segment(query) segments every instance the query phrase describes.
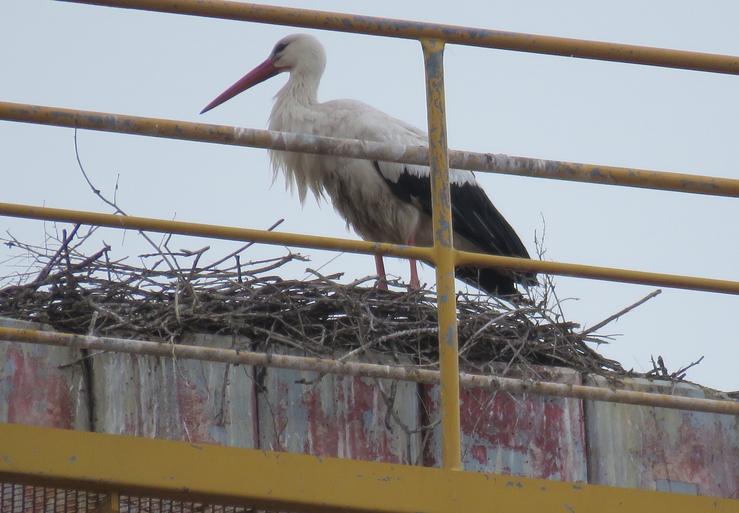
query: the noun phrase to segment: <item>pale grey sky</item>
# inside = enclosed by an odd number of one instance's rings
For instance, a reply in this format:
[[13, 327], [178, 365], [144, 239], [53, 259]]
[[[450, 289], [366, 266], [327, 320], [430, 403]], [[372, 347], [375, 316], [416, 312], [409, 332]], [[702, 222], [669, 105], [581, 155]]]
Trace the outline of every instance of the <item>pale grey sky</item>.
[[[5, 0], [0, 7], [1, 100], [262, 128], [284, 76], [262, 84], [202, 117], [197, 114], [206, 103], [264, 58], [280, 37], [298, 31], [314, 33], [326, 46], [329, 61], [319, 98], [356, 98], [423, 128], [426, 120], [421, 52], [418, 42], [33, 0]], [[736, 162], [739, 77], [452, 46], [445, 51], [449, 141], [452, 148], [739, 178]], [[481, 174], [481, 183], [533, 253], [534, 231], [541, 232], [543, 216], [547, 226], [547, 259], [739, 280], [739, 201], [729, 199]], [[85, 165], [98, 186], [109, 192], [120, 173], [120, 204], [131, 214], [264, 229], [282, 216], [286, 231], [353, 237], [329, 205], [307, 201], [305, 207], [284, 190], [281, 177], [272, 188], [266, 151], [81, 131], [78, 138]], [[732, 1], [697, 2], [677, 1], [547, 1], [366, 2], [327, 0], [280, 2], [274, 4], [739, 55], [739, 4]], [[662, 294], [603, 331], [622, 335], [602, 351], [629, 368], [648, 370], [650, 355], [662, 355], [673, 370], [705, 354], [704, 362], [688, 374], [693, 381], [727, 390], [739, 390], [737, 317], [739, 297], [665, 289]], [[76, 167], [71, 130], [0, 122], [0, 172], [3, 178], [2, 201], [109, 212], [90, 192]], [[559, 295], [579, 299], [564, 304], [569, 319], [590, 326], [650, 292], [654, 288], [558, 277]], [[373, 273], [372, 257], [345, 254], [324, 268], [325, 272], [346, 271], [349, 277]], [[25, 240], [42, 240], [42, 223], [2, 218], [0, 227]], [[104, 237], [121, 251], [132, 253], [145, 248], [135, 235], [115, 232]], [[282, 249], [263, 246], [250, 249], [253, 257], [278, 254]], [[329, 253], [309, 251], [315, 268], [333, 258]], [[407, 263], [394, 260], [389, 269], [407, 279]], [[216, 254], [233, 245], [210, 241]], [[179, 246], [200, 247], [203, 241], [183, 241]], [[433, 273], [426, 268], [421, 279], [433, 280]], [[304, 264], [291, 271], [301, 277]]]

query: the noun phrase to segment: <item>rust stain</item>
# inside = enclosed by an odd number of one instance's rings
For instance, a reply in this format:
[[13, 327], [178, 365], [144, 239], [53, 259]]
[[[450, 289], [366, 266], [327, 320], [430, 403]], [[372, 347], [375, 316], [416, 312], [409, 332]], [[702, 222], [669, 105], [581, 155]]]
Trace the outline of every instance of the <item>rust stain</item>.
[[[588, 436], [591, 449], [591, 482], [608, 485], [670, 490], [731, 498], [739, 498], [739, 417], [715, 414], [603, 403], [588, 403]], [[637, 390], [704, 397], [707, 393], [695, 385], [651, 383], [640, 379], [630, 379], [625, 381], [628, 387]], [[595, 378], [590, 378], [590, 383], [599, 381]]]
[[[518, 395], [514, 397], [507, 393], [464, 388], [461, 392], [461, 420], [464, 464], [467, 470], [573, 481], [585, 481], [587, 477], [585, 448], [584, 419], [580, 401], [569, 399], [550, 399], [536, 396]], [[424, 457], [426, 464], [435, 466], [439, 464], [440, 432], [436, 430], [424, 448]], [[579, 374], [573, 371], [537, 368], [537, 372], [544, 372], [544, 380], [580, 382]], [[430, 419], [439, 413], [438, 390], [435, 386], [423, 386], [424, 400]]]
[[4, 353], [5, 379], [0, 378], [0, 395], [6, 403], [7, 418], [3, 421], [14, 423], [24, 423], [50, 427], [73, 429], [80, 426], [81, 420], [77, 418], [74, 380], [75, 368], [59, 369], [59, 365], [69, 362], [75, 352], [55, 348], [28, 346], [9, 343], [0, 343], [0, 354]]
[[[416, 386], [411, 383], [398, 383], [392, 403], [395, 412], [393, 416], [388, 413], [388, 402], [376, 381], [362, 378], [335, 376], [320, 376], [316, 373], [273, 369], [266, 369], [265, 391], [260, 393], [259, 408], [260, 426], [260, 443], [264, 448], [279, 447], [283, 450], [325, 456], [342, 457], [394, 463], [414, 463], [418, 445], [418, 435], [406, 433], [396, 422], [395, 414], [412, 430], [419, 420], [415, 413], [419, 407], [416, 395]], [[382, 380], [385, 393], [391, 388], [390, 382]]]

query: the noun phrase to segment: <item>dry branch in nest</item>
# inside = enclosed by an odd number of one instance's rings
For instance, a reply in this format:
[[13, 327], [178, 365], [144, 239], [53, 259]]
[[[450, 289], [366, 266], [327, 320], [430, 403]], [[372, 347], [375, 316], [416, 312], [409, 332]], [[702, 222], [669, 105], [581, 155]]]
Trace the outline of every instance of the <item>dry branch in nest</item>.
[[[22, 251], [0, 263], [22, 259], [31, 260], [24, 271], [0, 278], [0, 316], [40, 322], [66, 332], [178, 342], [186, 332], [234, 335], [240, 337], [234, 348], [268, 352], [289, 349], [309, 355], [343, 359], [380, 353], [391, 355], [395, 360], [434, 368], [438, 366], [436, 297], [432, 290], [410, 290], [398, 283], [393, 284], [402, 291], [383, 291], [368, 285], [376, 278], [371, 276], [345, 285], [335, 281], [342, 275], [324, 276], [307, 268], [312, 280], [285, 280], [274, 273], [293, 260], [306, 261], [306, 257], [289, 251], [283, 256], [241, 263], [241, 255], [253, 242], [208, 264], [202, 264], [210, 248], [173, 251], [169, 248], [170, 234], [158, 245], [146, 233], [138, 232], [155, 249], [152, 254], [139, 255], [140, 265], [127, 264], [127, 259], [110, 260], [108, 244], [93, 252], [84, 251], [98, 227], [91, 227], [81, 234], [79, 224], [69, 232], [48, 234], [43, 247], [24, 243], [10, 236], [0, 240], [9, 248]], [[566, 321], [551, 276], [543, 276], [543, 286], [528, 292], [528, 296], [515, 304], [485, 295], [461, 293], [457, 296], [460, 355], [463, 370], [478, 372], [495, 369], [495, 373], [505, 375], [513, 368], [525, 377], [538, 378], [532, 365], [552, 365], [611, 377], [640, 374], [624, 370], [618, 362], [604, 357], [586, 343], [606, 343], [610, 337], [597, 334], [598, 330], [659, 294], [660, 289], [587, 329], [578, 331], [579, 324]], [[703, 358], [670, 374], [660, 359], [644, 377], [681, 381]], [[95, 193], [122, 215], [127, 214], [93, 187], [80, 163], [80, 169]], [[535, 240], [540, 259], [544, 256], [543, 243]], [[269, 230], [281, 224], [280, 219]]]
[[[28, 270], [5, 279], [0, 293], [0, 315], [48, 324], [60, 331], [177, 342], [185, 332], [237, 335], [244, 349], [263, 351], [296, 350], [304, 354], [337, 358], [360, 357], [366, 352], [385, 353], [400, 361], [435, 367], [438, 361], [436, 297], [431, 290], [382, 291], [373, 286], [373, 276], [348, 284], [337, 283], [338, 275], [326, 277], [314, 272], [311, 280], [285, 280], [276, 274], [286, 263], [306, 258], [292, 251], [279, 257], [242, 263], [238, 253], [206, 265], [207, 247], [196, 251], [157, 251], [140, 257], [140, 264], [133, 265], [124, 260], [110, 260], [108, 245], [87, 254], [81, 249], [88, 235], [77, 235], [77, 228], [56, 239], [56, 249], [25, 244], [15, 239], [3, 240], [7, 246], [23, 251], [32, 261]], [[600, 355], [585, 342], [605, 342], [604, 338], [589, 331], [578, 333], [576, 324], [564, 320], [549, 281], [540, 296], [518, 306], [486, 295], [458, 294], [460, 356], [464, 369], [483, 372], [493, 363], [503, 364], [504, 374], [512, 367], [536, 377], [531, 365], [551, 365], [612, 376], [626, 373], [618, 363]]]

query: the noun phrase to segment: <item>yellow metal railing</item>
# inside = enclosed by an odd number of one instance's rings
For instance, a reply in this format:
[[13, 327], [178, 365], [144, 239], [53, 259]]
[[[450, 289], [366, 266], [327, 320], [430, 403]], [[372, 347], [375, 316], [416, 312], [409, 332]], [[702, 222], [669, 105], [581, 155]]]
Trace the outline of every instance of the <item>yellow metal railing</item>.
[[[426, 166], [430, 160], [427, 146], [406, 146], [398, 144], [327, 137], [184, 121], [6, 102], [0, 101], [0, 120], [12, 121], [156, 137], [278, 150], [369, 159]], [[588, 183], [731, 197], [739, 197], [739, 179], [618, 167], [599, 164], [588, 164], [549, 160], [499, 154], [449, 150], [449, 166], [454, 168], [502, 174]]]
[[439, 363], [441, 375], [440, 393], [442, 410], [442, 464], [446, 469], [457, 470], [462, 469], [459, 394], [459, 364], [455, 285], [455, 252], [453, 244], [452, 211], [449, 176], [449, 168], [445, 112], [445, 100], [443, 66], [443, 54], [445, 43], [437, 39], [421, 39], [425, 66], [429, 152], [429, 165], [431, 173], [432, 223], [433, 235], [433, 260], [436, 270], [437, 301], [439, 332]]
[[511, 32], [341, 13], [280, 7], [221, 0], [60, 0], [76, 3], [181, 14], [309, 28], [419, 40], [436, 40], [454, 44], [618, 62], [731, 74], [739, 74], [739, 57], [659, 48]]
[[[12, 216], [233, 239], [418, 258], [436, 264], [438, 301], [443, 447], [443, 467], [448, 470], [461, 470], [459, 410], [459, 379], [454, 278], [454, 267], [460, 263], [627, 282], [650, 284], [716, 292], [739, 294], [739, 282], [465, 253], [453, 248], [448, 171], [450, 159], [455, 167], [557, 179], [739, 197], [739, 180], [669, 173], [463, 152], [448, 152], [446, 138], [443, 65], [444, 45], [449, 43], [739, 75], [739, 57], [728, 56], [524, 34], [306, 10], [266, 6], [219, 0], [62, 0], [81, 3], [314, 28], [420, 40], [425, 61], [429, 148], [399, 148], [389, 145], [247, 129], [7, 103], [0, 103], [0, 119], [127, 133], [277, 149], [427, 164], [431, 167], [434, 246], [427, 248], [225, 227], [1, 203], [0, 214]], [[340, 504], [346, 509], [359, 508], [360, 502]], [[594, 487], [585, 487], [595, 497], [604, 496]], [[588, 507], [604, 506], [593, 498]], [[413, 479], [423, 474], [408, 470]], [[612, 511], [619, 510], [621, 503], [615, 501]]]
[[[259, 243], [369, 254], [377, 254], [434, 261], [435, 251], [433, 247], [408, 246], [348, 239], [224, 226], [111, 214], [6, 203], [0, 202], [0, 215], [13, 217], [83, 224], [222, 239], [259, 242]], [[726, 280], [621, 269], [550, 261], [534, 260], [466, 252], [452, 249], [456, 264], [468, 264], [575, 277], [677, 288], [718, 293], [739, 294], [739, 282]]]
[[[31, 482], [107, 492], [119, 490], [132, 495], [164, 497], [192, 501], [247, 505], [257, 510], [280, 511], [391, 513], [509, 513], [636, 513], [738, 513], [738, 500], [592, 485], [476, 472], [452, 472], [443, 469], [331, 458], [318, 458], [301, 454], [256, 450], [125, 436], [6, 424], [0, 425], [0, 447], [7, 446], [0, 459], [0, 474], [14, 462], [15, 472]], [[188, 511], [226, 511], [222, 509], [192, 509]], [[174, 508], [160, 511], [179, 511]]]
[[[172, 345], [154, 341], [93, 336], [18, 328], [0, 327], [0, 341], [5, 341], [99, 351], [174, 358], [242, 365], [300, 370], [325, 374], [395, 380], [424, 384], [439, 384], [441, 380], [439, 371], [410, 366], [390, 365], [336, 360], [317, 357], [305, 357], [181, 344]], [[599, 386], [577, 385], [543, 381], [536, 381], [486, 374], [474, 374], [460, 372], [460, 385], [470, 388], [548, 396], [667, 408], [680, 410], [735, 415], [739, 415], [739, 401], [732, 401], [612, 388]]]

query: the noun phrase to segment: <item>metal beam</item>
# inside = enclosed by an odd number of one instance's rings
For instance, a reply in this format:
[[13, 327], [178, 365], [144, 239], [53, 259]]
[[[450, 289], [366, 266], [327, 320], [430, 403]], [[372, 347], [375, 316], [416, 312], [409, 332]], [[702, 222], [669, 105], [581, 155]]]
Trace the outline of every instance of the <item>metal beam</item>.
[[[421, 368], [356, 362], [338, 361], [332, 359], [263, 353], [179, 344], [166, 344], [161, 342], [92, 336], [35, 330], [0, 327], [0, 340], [19, 343], [27, 343], [163, 357], [226, 363], [236, 365], [249, 365], [310, 371], [328, 374], [408, 381], [427, 384], [440, 384], [440, 375], [438, 371]], [[709, 399], [599, 387], [517, 379], [492, 375], [469, 374], [464, 372], [459, 374], [460, 385], [466, 388], [478, 388], [516, 393], [574, 398], [599, 401], [733, 415], [739, 415], [739, 401]]]
[[[427, 165], [429, 161], [428, 147], [345, 139], [218, 125], [53, 107], [7, 102], [0, 102], [0, 119], [12, 121], [156, 137], [278, 150], [371, 159], [421, 165]], [[734, 197], [739, 197], [739, 180], [727, 178], [619, 167], [596, 164], [576, 163], [497, 154], [449, 150], [450, 166], [454, 168], [529, 177], [690, 193]]]
[[455, 282], [455, 258], [447, 140], [443, 63], [444, 41], [424, 39], [421, 43], [423, 48], [426, 88], [429, 151], [429, 163], [431, 174], [431, 189], [434, 256], [437, 294], [439, 361], [441, 377], [440, 387], [442, 434], [442, 464], [445, 469], [456, 470], [462, 469], [460, 413], [458, 333]]
[[739, 57], [650, 47], [520, 33], [405, 20], [263, 5], [249, 3], [219, 0], [62, 0], [68, 2], [181, 14], [310, 28], [411, 39], [429, 39], [443, 41], [448, 43], [516, 51], [647, 65], [730, 74], [739, 74]]
[[525, 259], [460, 251], [456, 251], [456, 265], [463, 265], [473, 264], [485, 267], [492, 267], [518, 271], [532, 271], [540, 273], [628, 283], [636, 283], [661, 287], [670, 287], [691, 290], [732, 294], [739, 294], [739, 281], [721, 280], [698, 277], [671, 275], [671, 274], [642, 271], [549, 261], [537, 260], [532, 261]]
[[383, 243], [281, 232], [195, 223], [82, 211], [50, 208], [0, 202], [0, 215], [30, 219], [57, 221], [124, 229], [134, 229], [153, 232], [178, 234], [227, 240], [248, 241], [284, 246], [284, 245], [317, 249], [336, 250], [358, 253], [387, 255], [433, 261], [433, 253], [431, 247], [407, 246]]
[[636, 511], [655, 513], [739, 513], [739, 501], [726, 499], [525, 478], [520, 477], [368, 462], [123, 436], [52, 429], [21, 425], [3, 424], [0, 428], [0, 478], [9, 481], [203, 501], [226, 504], [240, 504], [280, 511], [333, 512], [345, 511], [414, 513], [487, 512], [515, 511], [521, 512], [632, 513]]
[[[359, 253], [388, 255], [434, 261], [435, 253], [430, 247], [407, 246], [282, 232], [278, 232], [158, 219], [24, 205], [0, 202], [0, 215], [23, 218], [141, 230], [162, 233], [168, 233], [229, 240], [250, 241], [269, 244], [344, 251]], [[518, 270], [639, 284], [644, 284], [739, 295], [739, 282], [724, 280], [574, 264], [470, 253], [454, 250], [456, 265], [469, 264]]]

